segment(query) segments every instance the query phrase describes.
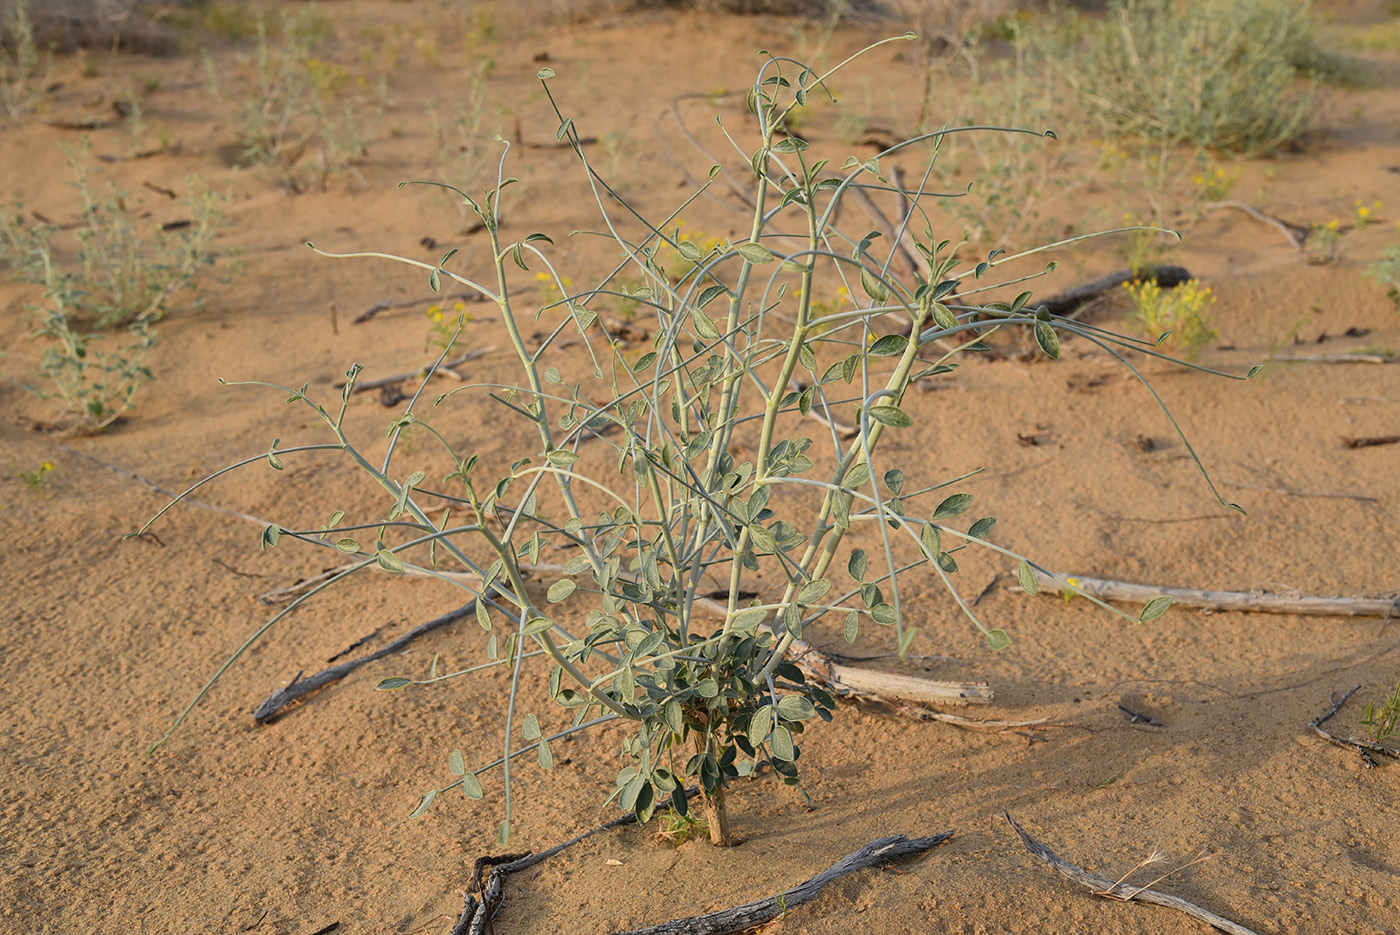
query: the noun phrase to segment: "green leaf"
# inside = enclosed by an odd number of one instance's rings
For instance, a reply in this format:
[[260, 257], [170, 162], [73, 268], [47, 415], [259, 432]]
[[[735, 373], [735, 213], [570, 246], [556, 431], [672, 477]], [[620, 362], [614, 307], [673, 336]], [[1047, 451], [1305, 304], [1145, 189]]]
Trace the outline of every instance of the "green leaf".
[[756, 631], [758, 627], [767, 617], [769, 613], [766, 608], [748, 608], [737, 612], [732, 619], [731, 627], [733, 631], [745, 634], [750, 634]]
[[901, 470], [897, 469], [892, 469], [886, 472], [883, 479], [886, 487], [897, 496], [902, 492], [905, 482], [905, 476]]
[[871, 610], [871, 616], [878, 623], [884, 625], [894, 625], [898, 620], [899, 616], [895, 607], [887, 602], [882, 602], [876, 604]]
[[563, 449], [556, 449], [547, 453], [546, 458], [551, 464], [561, 467], [566, 467], [575, 463], [579, 460], [579, 455], [571, 450]]
[[539, 742], [538, 751], [538, 761], [541, 767], [547, 770], [553, 768], [555, 761], [549, 743], [547, 739], [541, 738]]
[[898, 640], [898, 657], [903, 660], [907, 655], [913, 643], [919, 632], [918, 628], [911, 627], [905, 630]]
[[920, 540], [930, 557], [937, 557], [941, 552], [941, 530], [930, 521], [922, 526], [920, 532]]
[[465, 775], [466, 769], [464, 756], [460, 750], [454, 748], [449, 755], [449, 770], [453, 775], [461, 777]]
[[759, 550], [770, 553], [777, 553], [780, 548], [775, 536], [766, 528], [758, 524], [754, 524], [747, 527], [750, 533], [750, 539]]
[[[722, 285], [712, 285], [703, 290], [699, 295], [696, 301], [696, 306], [703, 309], [705, 307], [719, 295], [724, 294], [728, 291], [726, 287]], [[718, 337], [717, 328], [715, 337]]]
[[407, 686], [413, 684], [413, 680], [405, 677], [390, 677], [383, 679], [377, 683], [376, 689], [384, 691], [393, 691]]
[[692, 313], [692, 320], [696, 333], [703, 339], [709, 341], [718, 340], [721, 336], [721, 332], [711, 319], [696, 308]]
[[860, 462], [853, 466], [846, 474], [842, 482], [843, 486], [853, 489], [858, 489], [870, 480], [870, 471], [868, 465], [864, 462]]
[[736, 251], [748, 262], [755, 265], [761, 265], [775, 261], [775, 255], [765, 247], [755, 242], [745, 242], [735, 246]]
[[968, 534], [972, 537], [980, 539], [986, 539], [996, 524], [996, 519], [993, 517], [983, 517], [975, 522], [970, 528]]
[[994, 651], [1001, 651], [1011, 646], [1012, 640], [1003, 629], [994, 629], [987, 632], [987, 641], [990, 648]]
[[783, 726], [778, 726], [773, 729], [770, 741], [770, 748], [775, 759], [786, 762], [792, 762], [795, 758], [795, 748], [790, 730]]
[[829, 594], [832, 589], [832, 585], [827, 579], [815, 579], [805, 584], [798, 592], [797, 599], [800, 603], [809, 604], [817, 601]]
[[1167, 595], [1163, 595], [1152, 600], [1146, 605], [1139, 618], [1140, 622], [1147, 622], [1157, 618], [1163, 615], [1173, 602], [1173, 597]]
[[521, 729], [523, 738], [533, 741], [539, 739], [542, 735], [541, 728], [537, 716], [532, 713], [526, 715], [523, 721]]
[[484, 791], [478, 778], [474, 773], [467, 773], [462, 778], [462, 787], [463, 791], [469, 798], [478, 800], [484, 797]]
[[352, 537], [345, 537], [337, 540], [336, 544], [336, 548], [341, 551], [349, 554], [358, 553], [360, 550], [360, 545], [357, 540]]
[[533, 616], [524, 625], [522, 629], [523, 634], [527, 636], [547, 631], [553, 627], [553, 621], [546, 617], [540, 616]]
[[783, 154], [792, 154], [809, 149], [810, 147], [808, 143], [800, 139], [793, 137], [787, 137], [773, 144], [772, 151]]
[[262, 530], [261, 539], [261, 550], [265, 550], [269, 547], [274, 547], [278, 544], [282, 532], [281, 528], [275, 525], [269, 525]]
[[1052, 326], [1047, 322], [1037, 320], [1035, 324], [1035, 336], [1038, 344], [1045, 353], [1052, 358], [1058, 359], [1060, 355], [1060, 344], [1058, 336]]
[[792, 694], [783, 697], [779, 700], [776, 709], [779, 716], [788, 721], [801, 721], [813, 717], [816, 712], [810, 701], [802, 695]]
[[859, 582], [864, 578], [868, 565], [868, 558], [866, 552], [860, 549], [856, 549], [851, 553], [848, 563], [848, 572], [852, 578]]
[[862, 265], [860, 272], [860, 280], [863, 291], [873, 300], [883, 303], [888, 297], [888, 290], [876, 275]]
[[750, 720], [747, 736], [750, 744], [756, 747], [766, 740], [772, 728], [774, 716], [774, 707], [770, 704], [765, 704], [757, 710]]
[[541, 80], [547, 80], [555, 77], [556, 73], [551, 67], [546, 66], [537, 72], [537, 78]]
[[437, 790], [431, 790], [423, 795], [418, 804], [409, 815], [409, 819], [416, 819], [420, 817], [430, 809], [438, 794]]
[[934, 320], [941, 328], [948, 329], [952, 329], [957, 327], [959, 323], [957, 318], [948, 307], [940, 303], [934, 303], [931, 310]]
[[875, 421], [887, 426], [899, 428], [909, 427], [913, 425], [913, 418], [897, 406], [887, 405], [871, 406], [867, 413]]
[[381, 568], [392, 573], [404, 573], [404, 565], [397, 555], [385, 548], [381, 548], [376, 551], [376, 561]]
[[958, 565], [952, 555], [948, 551], [937, 553], [936, 560], [937, 564], [945, 573], [954, 574], [958, 572]]
[[850, 611], [847, 615], [844, 624], [844, 636], [848, 644], [854, 643], [858, 635], [859, 627], [859, 614], [855, 611]]
[[701, 251], [693, 242], [686, 240], [680, 240], [677, 245], [677, 252], [686, 260], [693, 263], [697, 263], [704, 257]]
[[872, 344], [868, 352], [869, 356], [878, 357], [896, 356], [902, 353], [908, 345], [910, 339], [900, 334], [888, 334], [882, 336]]
[[488, 631], [492, 630], [492, 625], [486, 603], [482, 598], [478, 597], [474, 603], [475, 607], [475, 614], [478, 622], [482, 629]]
[[577, 585], [571, 578], [564, 578], [553, 583], [549, 588], [547, 592], [547, 598], [550, 603], [558, 603], [568, 598], [576, 589]]
[[1017, 571], [1019, 584], [1023, 591], [1029, 595], [1035, 596], [1039, 591], [1039, 583], [1030, 564], [1024, 560], [1020, 560]]
[[932, 518], [935, 520], [948, 518], [959, 515], [969, 509], [974, 499], [972, 495], [963, 493], [958, 493], [950, 496], [941, 502], [935, 511]]

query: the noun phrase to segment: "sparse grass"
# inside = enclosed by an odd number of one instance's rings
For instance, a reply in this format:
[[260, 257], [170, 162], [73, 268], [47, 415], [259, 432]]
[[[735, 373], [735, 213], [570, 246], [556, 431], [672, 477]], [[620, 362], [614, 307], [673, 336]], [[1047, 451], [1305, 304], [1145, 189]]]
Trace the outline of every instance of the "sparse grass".
[[1166, 146], [1182, 143], [1243, 155], [1265, 153], [1295, 136], [1307, 126], [1315, 91], [1305, 85], [1323, 75], [1325, 59], [1317, 50], [1307, 4], [1281, 0], [1113, 0], [1103, 20], [1079, 20], [1080, 29], [1066, 34], [1067, 46], [1058, 60], [1061, 71], [1103, 136], [1160, 140]]
[[13, 0], [7, 16], [0, 25], [0, 102], [11, 119], [17, 119], [33, 111], [44, 99], [51, 56], [47, 57], [41, 73], [41, 55], [35, 40], [34, 27], [30, 18], [27, 0]]
[[1369, 739], [1374, 743], [1383, 744], [1400, 735], [1400, 682], [1396, 688], [1382, 699], [1379, 706], [1373, 700], [1367, 703], [1361, 725], [1366, 728]]
[[1395, 244], [1387, 248], [1382, 258], [1368, 265], [1364, 275], [1374, 280], [1381, 286], [1396, 305], [1397, 310], [1400, 310], [1400, 244]]

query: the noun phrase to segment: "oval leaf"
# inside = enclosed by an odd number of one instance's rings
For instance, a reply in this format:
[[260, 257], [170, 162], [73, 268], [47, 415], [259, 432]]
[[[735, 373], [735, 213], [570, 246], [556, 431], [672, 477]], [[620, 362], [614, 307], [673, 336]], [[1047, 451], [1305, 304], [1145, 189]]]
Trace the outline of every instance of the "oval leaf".
[[1033, 570], [1027, 561], [1023, 560], [1019, 563], [1017, 571], [1019, 583], [1023, 591], [1028, 594], [1033, 596], [1039, 593], [1039, 584]]
[[552, 603], [558, 603], [569, 597], [576, 589], [576, 583], [571, 579], [565, 578], [557, 581], [552, 584], [547, 591], [547, 599]]
[[1139, 618], [1140, 622], [1147, 622], [1163, 615], [1173, 602], [1173, 597], [1167, 595], [1163, 595], [1150, 601], [1143, 610]]
[[734, 247], [740, 256], [751, 264], [758, 265], [769, 263], [775, 260], [774, 254], [765, 247], [760, 244], [752, 242], [745, 242]]
[[882, 406], [872, 406], [869, 410], [869, 416], [875, 421], [887, 426], [899, 428], [909, 427], [913, 425], [913, 419], [899, 407], [884, 405]]

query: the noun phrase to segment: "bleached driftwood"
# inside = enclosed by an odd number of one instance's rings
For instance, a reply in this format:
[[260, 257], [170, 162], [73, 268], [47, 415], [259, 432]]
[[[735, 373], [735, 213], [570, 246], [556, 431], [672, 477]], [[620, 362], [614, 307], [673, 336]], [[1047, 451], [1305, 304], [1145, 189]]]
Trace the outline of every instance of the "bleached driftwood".
[[[1056, 574], [1052, 576], [1036, 570], [1036, 578], [1042, 591], [1054, 593], [1081, 593], [1107, 601], [1145, 603], [1161, 596], [1172, 596], [1174, 606], [1186, 606], [1214, 610], [1332, 616], [1370, 616], [1386, 618], [1400, 615], [1400, 597], [1328, 597], [1304, 595], [1294, 596], [1261, 592], [1235, 592], [1159, 587], [1077, 575]], [[1076, 583], [1071, 587], [1064, 582], [1070, 578]]]

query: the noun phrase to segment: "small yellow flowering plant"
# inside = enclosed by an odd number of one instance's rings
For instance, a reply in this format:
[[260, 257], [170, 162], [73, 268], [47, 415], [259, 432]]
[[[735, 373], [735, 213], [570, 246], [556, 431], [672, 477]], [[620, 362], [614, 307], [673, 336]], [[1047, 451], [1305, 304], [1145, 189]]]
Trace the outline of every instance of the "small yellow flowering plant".
[[427, 309], [426, 316], [431, 323], [425, 351], [433, 348], [448, 349], [457, 337], [460, 330], [473, 320], [464, 302], [459, 299], [452, 304], [450, 308], [446, 308], [440, 303], [435, 303]]
[[1194, 359], [1202, 347], [1218, 337], [1218, 332], [1209, 323], [1209, 310], [1216, 300], [1212, 290], [1202, 285], [1198, 279], [1192, 279], [1171, 290], [1163, 290], [1155, 281], [1136, 281], [1123, 284], [1135, 304], [1133, 318], [1144, 332], [1159, 343], [1167, 343], [1188, 359]]

